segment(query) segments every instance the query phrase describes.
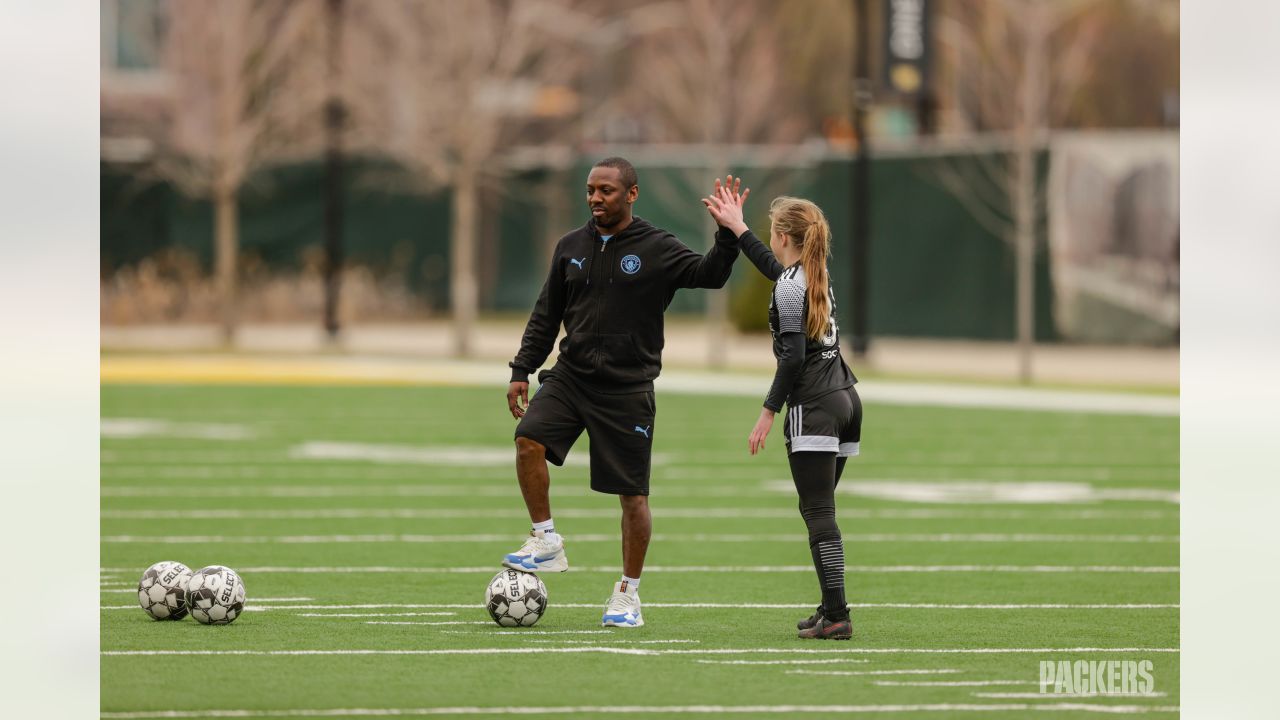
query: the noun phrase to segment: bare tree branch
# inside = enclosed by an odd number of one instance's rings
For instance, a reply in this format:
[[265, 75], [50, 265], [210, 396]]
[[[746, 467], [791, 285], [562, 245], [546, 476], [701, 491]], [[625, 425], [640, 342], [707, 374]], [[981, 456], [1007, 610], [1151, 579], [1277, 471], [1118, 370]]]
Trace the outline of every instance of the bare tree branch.
[[[352, 140], [366, 150], [380, 152], [401, 162], [419, 189], [450, 187], [452, 204], [450, 278], [456, 354], [467, 355], [478, 302], [476, 260], [483, 188], [496, 186], [506, 170], [498, 158], [500, 150], [540, 112], [539, 99], [546, 88], [571, 86], [580, 65], [579, 57], [564, 40], [537, 27], [542, 15], [578, 18], [568, 0], [470, 0], [463, 11], [454, 0], [387, 0], [364, 4], [357, 15], [354, 53], [384, 69], [380, 73], [361, 76], [347, 89], [351, 98], [358, 98], [365, 129]], [[573, 108], [553, 111], [572, 116]], [[560, 127], [572, 127], [572, 117]]]
[[933, 169], [933, 173], [938, 182], [963, 204], [967, 211], [991, 234], [1008, 242], [1013, 230], [1013, 225], [1007, 214], [1007, 196], [1001, 196], [998, 202], [988, 193], [981, 192], [970, 176], [957, 170], [951, 161], [941, 160]]
[[238, 193], [253, 172], [270, 164], [315, 153], [320, 148], [322, 84], [308, 66], [310, 38], [315, 33], [321, 7], [318, 0], [287, 3], [280, 0], [222, 0], [216, 3], [170, 3], [163, 63], [173, 79], [171, 122], [160, 142], [154, 169], [187, 194], [211, 198], [215, 209], [215, 252], [224, 338], [231, 342], [237, 321], [236, 292], [238, 269]]

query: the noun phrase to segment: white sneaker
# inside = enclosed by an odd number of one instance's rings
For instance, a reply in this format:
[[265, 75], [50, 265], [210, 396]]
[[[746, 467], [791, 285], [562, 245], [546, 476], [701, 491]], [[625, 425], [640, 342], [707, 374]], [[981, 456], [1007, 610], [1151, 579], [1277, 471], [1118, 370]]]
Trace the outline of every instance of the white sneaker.
[[540, 530], [533, 532], [517, 552], [506, 555], [502, 564], [511, 569], [526, 572], [544, 571], [549, 572], [564, 572], [568, 570], [567, 556], [564, 550], [563, 538], [558, 534]]
[[602, 618], [602, 626], [609, 627], [639, 627], [645, 625], [641, 613], [641, 604], [637, 589], [633, 588], [623, 591], [621, 582], [614, 583], [614, 591], [607, 605]]

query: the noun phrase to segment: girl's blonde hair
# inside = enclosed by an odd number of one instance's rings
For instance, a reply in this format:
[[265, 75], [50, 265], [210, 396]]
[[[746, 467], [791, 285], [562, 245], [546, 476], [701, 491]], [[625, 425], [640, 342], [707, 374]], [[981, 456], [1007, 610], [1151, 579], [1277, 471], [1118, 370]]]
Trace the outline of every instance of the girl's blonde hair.
[[811, 339], [820, 340], [828, 333], [831, 314], [829, 295], [829, 277], [826, 262], [830, 254], [831, 232], [827, 221], [821, 209], [813, 201], [781, 195], [772, 201], [769, 212], [772, 223], [772, 230], [786, 236], [800, 249], [802, 266], [806, 275], [808, 307], [806, 322], [806, 335]]

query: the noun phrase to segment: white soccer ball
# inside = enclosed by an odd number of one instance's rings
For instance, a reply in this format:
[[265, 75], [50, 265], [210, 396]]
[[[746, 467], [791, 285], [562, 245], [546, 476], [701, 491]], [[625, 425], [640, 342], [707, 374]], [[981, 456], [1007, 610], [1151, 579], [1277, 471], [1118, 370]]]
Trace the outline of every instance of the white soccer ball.
[[158, 620], [180, 620], [188, 614], [187, 603], [188, 582], [192, 576], [192, 571], [184, 564], [174, 561], [161, 561], [150, 566], [141, 577], [138, 587], [138, 599], [143, 610], [152, 618]]
[[215, 565], [203, 568], [193, 573], [188, 585], [188, 607], [192, 616], [201, 623], [211, 625], [224, 625], [233, 622], [243, 611], [245, 599], [245, 589], [243, 581], [235, 571], [224, 566]]
[[527, 627], [535, 625], [546, 611], [548, 594], [544, 583], [534, 574], [505, 568], [492, 578], [486, 587], [485, 596], [485, 606], [494, 621], [504, 627]]

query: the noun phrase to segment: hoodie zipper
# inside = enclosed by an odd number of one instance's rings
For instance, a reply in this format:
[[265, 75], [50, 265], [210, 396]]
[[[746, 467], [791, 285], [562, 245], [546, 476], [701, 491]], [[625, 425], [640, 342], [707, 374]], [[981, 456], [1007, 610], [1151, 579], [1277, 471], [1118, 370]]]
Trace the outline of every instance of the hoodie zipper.
[[[593, 340], [598, 344], [600, 335], [601, 317], [603, 313], [604, 300], [604, 296], [606, 288], [603, 285], [597, 289], [594, 336]], [[616, 232], [615, 236], [606, 241], [601, 238], [601, 245], [600, 249], [602, 262], [608, 263], [607, 251], [608, 247], [616, 237]], [[595, 367], [601, 366], [601, 354], [598, 345], [594, 348], [595, 352]]]
[[[587, 285], [589, 285], [591, 280], [594, 263], [594, 252], [590, 252], [590, 262], [588, 263], [587, 280]], [[600, 239], [601, 243], [600, 251], [603, 254], [608, 243], [599, 233], [597, 229], [595, 232], [595, 237]], [[611, 276], [609, 281], [612, 281]]]

